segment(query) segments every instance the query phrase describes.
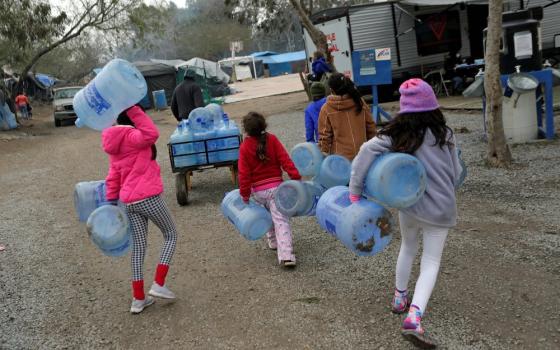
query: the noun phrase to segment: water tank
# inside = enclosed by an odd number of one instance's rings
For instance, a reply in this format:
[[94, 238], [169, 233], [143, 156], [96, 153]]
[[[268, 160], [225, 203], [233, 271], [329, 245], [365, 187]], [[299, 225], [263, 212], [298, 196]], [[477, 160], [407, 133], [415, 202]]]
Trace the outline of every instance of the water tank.
[[539, 81], [527, 73], [515, 73], [510, 76], [507, 83], [507, 88], [502, 102], [503, 110], [503, 120], [504, 132], [508, 143], [520, 143], [530, 141], [538, 138], [538, 130], [536, 104], [536, 90], [539, 85]]

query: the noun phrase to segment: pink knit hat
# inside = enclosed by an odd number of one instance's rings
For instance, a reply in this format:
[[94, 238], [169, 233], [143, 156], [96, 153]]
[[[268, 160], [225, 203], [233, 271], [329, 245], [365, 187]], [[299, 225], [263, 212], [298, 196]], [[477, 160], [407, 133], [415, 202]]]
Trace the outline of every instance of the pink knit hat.
[[415, 78], [408, 80], [401, 84], [399, 91], [401, 95], [400, 100], [400, 114], [432, 111], [437, 109], [440, 107], [433, 90], [430, 85], [421, 79]]

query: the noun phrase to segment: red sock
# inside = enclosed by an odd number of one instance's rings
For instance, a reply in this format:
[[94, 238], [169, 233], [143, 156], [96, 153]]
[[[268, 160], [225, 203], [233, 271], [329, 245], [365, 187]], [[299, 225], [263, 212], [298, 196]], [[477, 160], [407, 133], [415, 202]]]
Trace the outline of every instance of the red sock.
[[158, 285], [163, 286], [164, 286], [165, 282], [165, 279], [169, 269], [169, 265], [162, 264], [158, 264], [156, 270], [156, 272], [154, 280]]
[[138, 300], [143, 300], [145, 299], [144, 288], [144, 281], [142, 280], [138, 280], [136, 281], [132, 281], [132, 283], [133, 297]]

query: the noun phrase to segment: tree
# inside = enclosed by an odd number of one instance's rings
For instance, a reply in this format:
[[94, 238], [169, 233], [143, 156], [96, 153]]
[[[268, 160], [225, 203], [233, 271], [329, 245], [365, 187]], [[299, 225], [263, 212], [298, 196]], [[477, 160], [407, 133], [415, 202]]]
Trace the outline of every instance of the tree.
[[502, 0], [489, 0], [489, 12], [485, 59], [485, 74], [484, 85], [486, 93], [486, 119], [488, 136], [487, 155], [488, 163], [493, 166], [508, 166], [511, 162], [511, 153], [505, 138], [502, 115], [502, 87], [500, 77], [500, 44], [502, 33]]
[[9, 60], [14, 64], [21, 67], [21, 76], [26, 76], [28, 71], [46, 54], [90, 30], [105, 32], [120, 31], [125, 30], [128, 24], [128, 13], [137, 6], [138, 1], [130, 0], [80, 0], [74, 3], [72, 8], [68, 12], [55, 9], [47, 2], [43, 0], [0, 0], [0, 40], [7, 46], [13, 49]]

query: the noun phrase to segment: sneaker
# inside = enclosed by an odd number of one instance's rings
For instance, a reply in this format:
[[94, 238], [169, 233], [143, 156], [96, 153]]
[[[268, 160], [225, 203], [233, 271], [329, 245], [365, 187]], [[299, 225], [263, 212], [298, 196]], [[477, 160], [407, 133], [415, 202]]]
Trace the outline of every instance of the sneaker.
[[148, 293], [149, 295], [165, 299], [175, 299], [175, 294], [165, 286], [161, 286], [155, 282], [154, 282], [151, 287]]
[[413, 343], [417, 347], [424, 349], [434, 349], [437, 345], [434, 339], [428, 336], [425, 330], [421, 325], [421, 321], [422, 315], [421, 311], [413, 305], [410, 309], [407, 317], [404, 321], [401, 333], [405, 339]]
[[292, 260], [282, 260], [281, 263], [282, 266], [285, 267], [289, 267], [291, 268], [296, 266], [296, 262]]
[[401, 292], [396, 289], [395, 288], [394, 296], [392, 302], [392, 312], [396, 314], [401, 314], [407, 311], [408, 311], [410, 304], [410, 299], [409, 299], [407, 291]]
[[152, 297], [148, 296], [143, 300], [133, 299], [130, 311], [132, 314], [136, 314], [140, 313], [147, 307], [153, 304], [154, 304], [155, 300]]

